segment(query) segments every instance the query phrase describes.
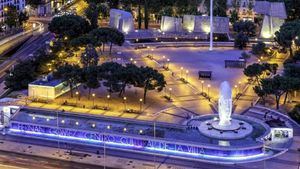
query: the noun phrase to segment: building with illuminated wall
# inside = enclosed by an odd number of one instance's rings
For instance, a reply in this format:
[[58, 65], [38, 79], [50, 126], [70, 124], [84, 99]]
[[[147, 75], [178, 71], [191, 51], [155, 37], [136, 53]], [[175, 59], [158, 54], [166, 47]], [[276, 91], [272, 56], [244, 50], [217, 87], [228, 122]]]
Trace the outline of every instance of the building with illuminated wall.
[[25, 7], [25, 0], [1, 0], [0, 3], [0, 22], [4, 22], [6, 13], [8, 12], [7, 9], [8, 11], [8, 6], [15, 6], [18, 12], [19, 11], [23, 11]]
[[70, 90], [69, 86], [59, 79], [54, 79], [50, 76], [48, 76], [42, 79], [39, 79], [33, 82], [28, 85], [28, 96], [31, 98], [35, 99], [52, 100], [65, 93], [69, 91]]

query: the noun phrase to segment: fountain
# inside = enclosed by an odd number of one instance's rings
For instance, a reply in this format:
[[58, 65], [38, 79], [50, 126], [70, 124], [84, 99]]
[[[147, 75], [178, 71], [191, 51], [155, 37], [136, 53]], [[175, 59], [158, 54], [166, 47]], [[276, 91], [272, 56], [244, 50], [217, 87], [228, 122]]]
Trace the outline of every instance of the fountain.
[[249, 135], [253, 130], [253, 129], [252, 125], [245, 121], [242, 117], [238, 117], [232, 118], [232, 91], [230, 86], [228, 82], [226, 81], [225, 81], [221, 83], [220, 88], [220, 94], [218, 104], [218, 115], [211, 119], [206, 120], [200, 123], [198, 127], [199, 131], [203, 134], [207, 136], [212, 138], [227, 139], [238, 139], [243, 138]]

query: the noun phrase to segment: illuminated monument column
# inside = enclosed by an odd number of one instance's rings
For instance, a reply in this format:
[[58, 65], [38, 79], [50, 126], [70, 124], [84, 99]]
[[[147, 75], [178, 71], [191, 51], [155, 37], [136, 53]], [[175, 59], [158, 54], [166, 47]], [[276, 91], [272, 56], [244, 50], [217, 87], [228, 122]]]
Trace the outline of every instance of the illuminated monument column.
[[221, 83], [220, 88], [220, 95], [218, 104], [219, 118], [219, 126], [225, 127], [231, 125], [231, 121], [232, 105], [232, 93], [231, 88], [228, 82], [226, 81], [225, 81]]

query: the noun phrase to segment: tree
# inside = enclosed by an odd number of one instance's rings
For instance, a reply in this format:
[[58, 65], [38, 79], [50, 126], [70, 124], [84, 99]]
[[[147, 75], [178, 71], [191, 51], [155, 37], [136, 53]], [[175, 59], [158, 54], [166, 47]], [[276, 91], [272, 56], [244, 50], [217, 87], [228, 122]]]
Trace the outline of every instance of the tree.
[[245, 68], [243, 72], [244, 72], [244, 75], [250, 78], [254, 78], [254, 82], [256, 82], [258, 84], [260, 80], [260, 77], [263, 73], [263, 69], [261, 65], [257, 63], [253, 63], [255, 64], [250, 65]]
[[5, 83], [6, 89], [17, 90], [25, 89], [27, 88], [29, 83], [35, 80], [35, 79], [37, 75], [35, 69], [35, 67], [32, 60], [28, 60], [28, 61], [21, 62], [15, 66], [14, 67], [13, 69], [7, 72], [8, 74], [9, 75], [5, 77]]
[[87, 88], [88, 90], [88, 99], [90, 99], [91, 91], [92, 89], [96, 89], [100, 87], [100, 84], [98, 78], [98, 68], [95, 66], [91, 66], [86, 68], [83, 70], [83, 80], [84, 88]]
[[248, 59], [251, 58], [251, 55], [244, 51], [244, 52], [241, 53], [241, 57], [247, 62]]
[[120, 96], [124, 95], [126, 86], [129, 85], [131, 85], [135, 87], [142, 86], [143, 80], [143, 76], [141, 72], [141, 69], [134, 64], [127, 64], [126, 67], [124, 67], [121, 73], [121, 77], [122, 85], [119, 95]]
[[113, 28], [109, 28], [107, 33], [108, 37], [108, 41], [110, 42], [110, 48], [109, 52], [111, 55], [112, 49], [112, 45], [114, 44], [120, 46], [122, 46], [125, 41], [125, 38], [123, 33], [118, 30]]
[[[213, 15], [216, 16], [225, 17], [228, 15], [226, 14], [227, 8], [227, 0], [214, 0], [213, 3]], [[206, 9], [210, 9], [210, 2], [211, 1], [207, 0], [205, 1]]]
[[125, 39], [124, 34], [118, 30], [114, 28], [99, 28], [92, 30], [89, 34], [90, 36], [94, 38], [95, 44], [95, 45], [100, 44], [102, 44], [103, 50], [103, 52], [105, 48], [105, 44], [109, 42], [110, 44], [110, 55], [111, 53], [113, 44], [121, 46], [124, 43]]
[[70, 46], [74, 47], [75, 48], [81, 47], [83, 46], [87, 46], [88, 44], [95, 45], [93, 46], [99, 45], [96, 40], [93, 36], [89, 34], [84, 34], [86, 35], [83, 35], [79, 37], [75, 38], [70, 41]]
[[288, 113], [289, 116], [299, 124], [300, 124], [300, 104], [297, 104], [293, 109], [293, 110]]
[[18, 16], [18, 23], [21, 27], [25, 21], [26, 22], [29, 18], [26, 12], [20, 12]]
[[72, 39], [80, 36], [89, 32], [90, 30], [90, 25], [88, 21], [82, 17], [81, 16], [73, 15], [61, 15], [63, 16], [55, 17], [54, 17], [50, 23], [48, 28], [50, 32], [55, 33], [60, 38], [68, 37], [66, 38], [71, 39]]
[[89, 35], [95, 39], [95, 46], [98, 45], [102, 45], [102, 51], [104, 52], [106, 42], [107, 44], [109, 40], [108, 41], [109, 37], [108, 30], [109, 29], [111, 28], [98, 28], [96, 29], [95, 29], [90, 32], [89, 31]]
[[8, 6], [7, 9], [7, 11], [5, 15], [6, 15], [4, 22], [9, 28], [16, 27], [18, 23], [18, 12], [15, 6]]
[[71, 95], [72, 98], [73, 96], [73, 91], [74, 87], [77, 87], [78, 83], [80, 83], [82, 80], [82, 72], [79, 66], [78, 65], [74, 65], [66, 64], [65, 65], [58, 67], [57, 71], [54, 72], [54, 78], [60, 79], [64, 81], [64, 85], [69, 86]]
[[300, 81], [299, 77], [297, 78], [290, 77], [286, 76], [282, 76], [282, 79], [281, 83], [283, 92], [284, 90], [285, 95], [284, 99], [284, 103], [285, 105], [287, 100], [288, 94], [292, 92], [300, 89]]
[[237, 10], [234, 10], [230, 12], [230, 18], [229, 19], [231, 24], [232, 24], [236, 23], [239, 19], [238, 13]]
[[265, 94], [270, 95], [274, 95], [276, 102], [276, 109], [279, 109], [279, 105], [281, 96], [285, 93], [282, 83], [283, 79], [284, 80], [282, 76], [277, 75], [272, 78], [268, 78], [264, 79], [261, 80], [260, 86], [256, 87], [257, 88], [261, 88], [259, 89], [265, 93]]
[[298, 64], [287, 64], [286, 66], [285, 64], [284, 75], [290, 77], [299, 78], [300, 76], [300, 65]]
[[173, 7], [171, 6], [167, 6], [165, 7], [164, 7], [160, 10], [159, 15], [162, 16], [174, 16], [174, 14]]
[[248, 36], [248, 37], [252, 37], [255, 36], [256, 32], [256, 26], [254, 22], [250, 21], [238, 21], [240, 22], [235, 22], [233, 26], [233, 30], [238, 33], [242, 33], [241, 32]]
[[26, 0], [26, 4], [31, 6], [32, 8], [36, 9], [38, 6], [39, 5], [43, 3], [43, 1], [41, 0]]
[[104, 86], [108, 87], [108, 89], [109, 93], [120, 92], [122, 85], [122, 77], [123, 67], [121, 64], [114, 62], [106, 62], [99, 66], [98, 71], [99, 72], [98, 75], [99, 77], [105, 79], [105, 80], [103, 83]]
[[81, 58], [81, 62], [83, 65], [83, 67], [97, 66], [98, 64], [99, 56], [93, 45], [87, 45], [87, 46], [84, 52], [82, 53]]
[[[291, 58], [293, 55], [293, 50], [292, 46], [293, 42], [297, 36], [300, 36], [300, 22], [299, 20], [295, 20], [295, 21], [286, 22], [280, 27], [279, 31], [275, 32], [275, 40], [280, 46], [284, 48], [289, 49]], [[298, 42], [300, 41], [295, 41]]]
[[91, 26], [91, 29], [94, 29], [98, 27], [98, 19], [100, 12], [100, 10], [98, 6], [96, 5], [98, 4], [93, 3], [89, 3], [87, 8], [86, 8], [84, 12], [85, 12], [85, 15], [89, 21]]
[[160, 73], [156, 70], [150, 67], [141, 67], [141, 72], [143, 76], [143, 81], [142, 86], [144, 89], [144, 96], [143, 94], [144, 103], [146, 103], [146, 98], [148, 90], [152, 90], [156, 89], [158, 92], [162, 91], [166, 84], [166, 81], [164, 79], [164, 75]]
[[266, 54], [266, 45], [265, 43], [260, 41], [261, 42], [256, 43], [258, 44], [253, 44], [252, 47], [251, 53], [258, 56], [261, 56]]
[[237, 48], [241, 50], [245, 48], [246, 47], [248, 42], [249, 42], [249, 40], [248, 36], [241, 32], [240, 33], [239, 32], [235, 38], [234, 43], [235, 48]]

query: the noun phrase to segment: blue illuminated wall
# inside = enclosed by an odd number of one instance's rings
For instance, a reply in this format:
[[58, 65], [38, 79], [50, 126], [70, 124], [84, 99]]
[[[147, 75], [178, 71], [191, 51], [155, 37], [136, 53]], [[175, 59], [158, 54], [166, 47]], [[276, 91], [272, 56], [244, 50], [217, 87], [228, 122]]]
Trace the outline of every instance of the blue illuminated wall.
[[210, 147], [201, 145], [180, 143], [167, 141], [160, 139], [155, 139], [140, 135], [141, 136], [134, 136], [128, 135], [124, 133], [124, 135], [119, 135], [110, 133], [106, 133], [90, 131], [78, 130], [62, 128], [58, 128], [50, 126], [43, 126], [35, 124], [28, 124], [17, 122], [11, 122], [10, 133], [20, 135], [28, 135], [38, 137], [44, 139], [48, 138], [63, 139], [67, 141], [70, 140], [80, 141], [86, 143], [99, 145], [104, 143], [110, 146], [115, 146], [138, 151], [157, 152], [165, 154], [192, 156], [193, 158], [214, 157], [219, 157], [232, 159], [236, 160], [254, 156], [263, 155], [263, 150], [262, 146], [258, 146], [241, 149], [232, 149], [222, 150], [217, 147]]

